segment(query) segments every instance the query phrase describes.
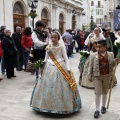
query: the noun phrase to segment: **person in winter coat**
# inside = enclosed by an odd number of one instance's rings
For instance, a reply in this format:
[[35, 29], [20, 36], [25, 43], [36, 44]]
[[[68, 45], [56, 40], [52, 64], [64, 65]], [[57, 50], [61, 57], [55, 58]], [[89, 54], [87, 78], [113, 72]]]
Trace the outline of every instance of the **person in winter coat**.
[[[0, 43], [0, 59], [2, 56], [2, 51], [1, 40]], [[2, 78], [0, 78], [0, 81], [4, 79]]]
[[11, 30], [7, 28], [5, 30], [5, 36], [2, 41], [2, 47], [4, 51], [4, 56], [5, 66], [8, 80], [9, 79], [13, 78], [11, 77], [16, 77], [14, 73], [14, 68], [17, 67], [17, 53], [18, 51], [15, 45], [15, 44], [14, 40], [10, 37], [11, 35]]

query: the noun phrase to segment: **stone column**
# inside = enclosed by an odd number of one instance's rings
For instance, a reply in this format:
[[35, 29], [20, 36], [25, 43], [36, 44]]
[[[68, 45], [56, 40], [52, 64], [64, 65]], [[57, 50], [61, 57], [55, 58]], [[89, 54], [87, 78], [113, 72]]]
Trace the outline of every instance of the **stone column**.
[[56, 29], [56, 22], [59, 22], [55, 20], [57, 20], [56, 17], [56, 13], [57, 5], [55, 4], [52, 5], [53, 9], [52, 12], [54, 13], [51, 13], [51, 17], [53, 17], [53, 21], [51, 21], [52, 25], [53, 30], [55, 27]]
[[[10, 29], [13, 33], [13, 7], [12, 2], [14, 1], [10, 0], [12, 1], [9, 0], [9, 1], [4, 0], [4, 4], [5, 6], [4, 11], [4, 15], [5, 17], [4, 18], [5, 22], [4, 23], [7, 28], [11, 28]], [[9, 8], [9, 9], [8, 10], [8, 8]]]
[[0, 27], [1, 25], [5, 25], [4, 15], [5, 17], [4, 12], [4, 8], [5, 10], [4, 5], [4, 1], [2, 0], [0, 0]]
[[67, 21], [68, 19], [67, 24], [67, 28], [70, 29], [72, 28], [72, 10], [70, 9], [66, 10], [68, 11], [68, 17]]
[[83, 20], [79, 18], [82, 18], [80, 16], [82, 15], [78, 12], [76, 15], [76, 28], [81, 29], [82, 27], [82, 21], [80, 20]]

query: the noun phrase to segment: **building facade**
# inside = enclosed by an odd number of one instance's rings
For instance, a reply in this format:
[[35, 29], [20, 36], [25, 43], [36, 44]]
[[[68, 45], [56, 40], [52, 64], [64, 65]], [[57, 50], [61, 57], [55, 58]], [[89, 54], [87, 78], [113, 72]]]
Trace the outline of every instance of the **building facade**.
[[95, 22], [97, 26], [102, 26], [103, 23], [109, 23], [112, 28], [113, 26], [113, 15], [114, 14], [110, 13], [110, 8], [113, 13], [114, 5], [114, 1], [117, 1], [115, 0], [83, 0], [83, 3], [84, 7], [83, 5], [84, 10], [82, 14], [83, 15], [82, 19], [83, 23], [81, 24], [88, 26], [88, 29], [91, 22], [91, 16], [93, 17], [93, 21]]
[[[36, 10], [36, 12], [38, 16], [35, 19], [35, 23], [37, 20], [41, 20], [45, 22], [46, 24], [47, 25], [52, 27], [53, 28], [60, 29], [62, 33], [63, 32], [68, 28], [81, 28], [82, 24], [81, 20], [83, 8], [82, 7], [82, 0], [38, 0], [38, 6]], [[16, 26], [20, 26], [23, 28], [30, 26], [32, 27], [32, 20], [28, 15], [31, 9], [29, 8], [27, 0], [0, 0], [0, 25], [4, 25], [8, 27], [13, 31], [15, 30]]]

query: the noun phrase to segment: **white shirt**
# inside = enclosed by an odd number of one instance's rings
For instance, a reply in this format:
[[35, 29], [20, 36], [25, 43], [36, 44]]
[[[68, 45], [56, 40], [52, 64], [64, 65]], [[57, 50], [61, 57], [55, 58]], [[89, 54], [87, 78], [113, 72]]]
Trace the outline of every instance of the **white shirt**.
[[34, 31], [32, 34], [32, 39], [34, 43], [37, 47], [42, 47], [48, 44], [45, 42], [40, 41]]
[[[65, 61], [67, 69], [68, 70], [70, 70], [68, 57], [67, 56], [65, 46], [63, 46], [63, 45], [59, 43], [57, 46], [50, 45], [52, 46], [50, 48], [51, 50], [54, 55], [54, 56], [58, 62]], [[45, 62], [48, 62], [52, 64], [53, 65], [55, 65], [51, 58], [49, 56], [47, 52], [46, 51]]]

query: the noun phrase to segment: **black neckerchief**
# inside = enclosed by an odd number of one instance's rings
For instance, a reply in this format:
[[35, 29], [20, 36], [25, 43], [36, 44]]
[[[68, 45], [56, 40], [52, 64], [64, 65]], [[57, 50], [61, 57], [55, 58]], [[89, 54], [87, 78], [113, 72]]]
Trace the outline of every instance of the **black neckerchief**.
[[45, 42], [44, 37], [41, 30], [40, 32], [38, 29], [34, 29], [33, 31], [34, 31], [40, 41]]

